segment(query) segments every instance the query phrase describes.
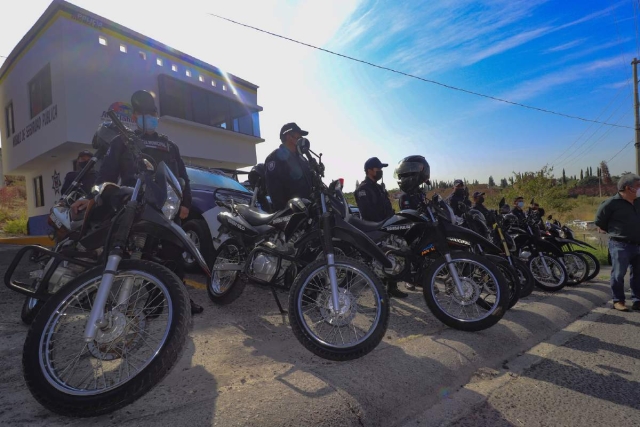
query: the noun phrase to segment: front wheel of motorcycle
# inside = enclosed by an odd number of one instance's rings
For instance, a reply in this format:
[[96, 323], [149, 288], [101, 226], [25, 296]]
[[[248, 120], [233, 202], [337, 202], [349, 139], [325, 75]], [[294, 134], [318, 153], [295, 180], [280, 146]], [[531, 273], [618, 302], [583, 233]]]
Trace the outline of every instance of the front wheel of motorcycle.
[[94, 339], [88, 342], [84, 338], [84, 332], [102, 276], [104, 267], [97, 267], [72, 280], [47, 301], [34, 321], [25, 341], [23, 353], [23, 374], [30, 392], [39, 403], [52, 412], [71, 417], [92, 417], [112, 412], [133, 402], [149, 391], [168, 374], [183, 350], [190, 320], [189, 299], [182, 283], [170, 270], [158, 264], [139, 260], [123, 260], [119, 265], [105, 308], [104, 326], [99, 327]]
[[543, 255], [533, 256], [529, 259], [528, 264], [530, 270], [536, 282], [536, 286], [546, 291], [555, 292], [564, 288], [567, 283], [568, 275], [566, 267], [557, 258], [542, 254]]
[[459, 251], [451, 252], [451, 260], [456, 269], [461, 282], [462, 292], [458, 288], [450, 274], [446, 259], [442, 257], [435, 259], [425, 272], [423, 280], [423, 292], [426, 303], [433, 314], [442, 322], [448, 326], [460, 330], [473, 332], [486, 329], [494, 325], [502, 318], [506, 311], [509, 303], [509, 291], [507, 280], [495, 265], [484, 257], [473, 253]]
[[568, 274], [567, 286], [577, 285], [585, 281], [589, 274], [589, 265], [583, 255], [573, 252], [565, 252], [563, 256], [564, 264]]
[[26, 297], [21, 310], [21, 319], [25, 325], [29, 325], [32, 323], [37, 314], [38, 314], [44, 303], [36, 298], [30, 297]]
[[306, 266], [295, 279], [289, 299], [289, 320], [295, 336], [308, 350], [325, 359], [337, 361], [343, 361], [357, 359], [369, 353], [380, 343], [387, 329], [390, 311], [386, 292], [382, 282], [369, 267], [358, 261], [340, 256], [335, 256], [336, 273], [339, 283], [339, 307], [337, 312], [333, 304], [330, 281], [328, 280], [327, 265], [325, 259], [317, 259]]
[[513, 258], [514, 267], [517, 271], [521, 283], [521, 287], [520, 298], [528, 297], [532, 293], [535, 286], [536, 282], [530, 270], [525, 262], [517, 258]]

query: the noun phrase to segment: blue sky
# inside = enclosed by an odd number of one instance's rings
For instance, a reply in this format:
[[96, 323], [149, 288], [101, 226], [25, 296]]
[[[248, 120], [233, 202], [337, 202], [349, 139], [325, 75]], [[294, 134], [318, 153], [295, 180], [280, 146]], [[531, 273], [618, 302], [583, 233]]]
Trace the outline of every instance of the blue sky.
[[[572, 115], [634, 127], [630, 61], [639, 54], [637, 1], [496, 0], [476, 1], [313, 0], [303, 1], [257, 0], [218, 1], [188, 0], [159, 7], [157, 2], [144, 0], [128, 2], [125, 10], [100, 2], [77, 0], [72, 2], [260, 85], [259, 102], [264, 108], [261, 119], [264, 142], [257, 147], [259, 161], [277, 147], [279, 126], [293, 120], [310, 132], [311, 147], [324, 154], [328, 178], [344, 177], [348, 191], [363, 175], [362, 166], [367, 158], [375, 155], [393, 166], [404, 156], [421, 153], [430, 161], [433, 179], [446, 180], [463, 177], [486, 182], [490, 174], [497, 180], [516, 171], [537, 170], [548, 163], [558, 176], [564, 167], [568, 175], [579, 174], [580, 170], [611, 158], [634, 138], [633, 130], [593, 124], [534, 111], [462, 93], [357, 63], [221, 21], [207, 15], [211, 12], [331, 50], [442, 83]], [[22, 18], [0, 26], [0, 55], [7, 55], [50, 2], [40, 0], [15, 2], [13, 15]], [[609, 165], [613, 173], [636, 170], [632, 142]], [[388, 186], [394, 187], [391, 166], [384, 175]]]

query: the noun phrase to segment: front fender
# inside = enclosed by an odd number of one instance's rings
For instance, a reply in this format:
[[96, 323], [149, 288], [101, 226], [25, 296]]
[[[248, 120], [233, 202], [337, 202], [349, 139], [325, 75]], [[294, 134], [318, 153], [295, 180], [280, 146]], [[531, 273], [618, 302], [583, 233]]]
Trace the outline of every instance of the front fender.
[[500, 248], [479, 234], [469, 229], [462, 227], [443, 221], [445, 232], [447, 239], [453, 238], [454, 239], [459, 239], [467, 241], [474, 245], [480, 245], [485, 252], [492, 254], [499, 254], [503, 252]]
[[545, 240], [541, 238], [533, 238], [533, 243], [539, 251], [545, 252], [549, 252], [558, 257], [563, 257], [564, 253], [561, 248], [557, 245], [553, 239]]
[[595, 247], [591, 245], [586, 242], [574, 239], [561, 239], [563, 240], [559, 240], [564, 243], [569, 244], [575, 245], [583, 247], [588, 247], [593, 249], [597, 249]]
[[[334, 227], [332, 228], [333, 238], [346, 242], [356, 247], [356, 249], [375, 259], [379, 262], [386, 268], [392, 268], [391, 262], [380, 248], [366, 235], [359, 230], [347, 223], [341, 217], [336, 217], [336, 222]], [[311, 241], [317, 239], [321, 239], [322, 235], [320, 230], [317, 229], [300, 238], [294, 245], [297, 248], [302, 247]]]
[[[179, 225], [172, 221], [170, 221], [164, 216], [148, 205], [146, 205], [140, 218], [143, 222], [134, 225], [132, 232], [141, 231], [148, 232], [160, 240], [167, 240], [179, 246], [191, 254], [198, 263], [207, 276], [211, 278], [211, 272], [207, 264], [202, 255], [193, 242]], [[148, 225], [153, 225], [150, 229]]]

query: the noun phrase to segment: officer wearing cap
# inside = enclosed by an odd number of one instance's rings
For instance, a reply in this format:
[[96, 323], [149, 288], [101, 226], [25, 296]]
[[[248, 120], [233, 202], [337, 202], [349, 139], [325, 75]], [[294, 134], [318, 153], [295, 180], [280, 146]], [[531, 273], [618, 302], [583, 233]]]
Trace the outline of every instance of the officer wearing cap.
[[[355, 192], [356, 202], [363, 220], [379, 222], [391, 217], [394, 213], [389, 197], [388, 193], [384, 187], [376, 182], [381, 181], [383, 174], [382, 168], [387, 167], [389, 164], [382, 163], [376, 156], [366, 161], [364, 167], [366, 177], [357, 188]], [[391, 281], [387, 281], [387, 290], [389, 295], [399, 298], [406, 298], [408, 294], [399, 290], [397, 286], [397, 282]]]
[[[87, 164], [93, 156], [93, 153], [87, 150], [83, 150], [78, 155], [75, 166], [75, 170], [66, 174], [61, 190], [61, 194], [64, 194], [69, 188], [79, 173]], [[90, 194], [92, 188], [96, 180], [96, 172], [93, 170], [87, 172], [79, 183], [80, 187], [86, 195]]]
[[522, 196], [517, 196], [514, 200], [514, 206], [511, 212], [512, 214], [516, 216], [519, 222], [520, 223], [524, 223], [526, 220], [526, 215], [524, 211], [524, 197]]
[[278, 211], [285, 208], [289, 200], [296, 197], [301, 198], [310, 198], [312, 189], [312, 173], [308, 162], [297, 151], [296, 142], [302, 137], [308, 135], [307, 131], [302, 130], [296, 123], [287, 123], [281, 129], [280, 134], [281, 146], [268, 155], [265, 161], [266, 172], [265, 177], [267, 188], [267, 192], [271, 200], [274, 211]]
[[379, 222], [386, 219], [393, 215], [394, 211], [391, 205], [388, 193], [384, 187], [376, 182], [382, 179], [383, 173], [382, 168], [389, 166], [381, 162], [376, 156], [366, 161], [364, 167], [366, 177], [357, 188], [355, 192], [356, 201], [363, 220]]
[[463, 181], [457, 178], [454, 182], [454, 190], [447, 199], [456, 216], [462, 216], [462, 211], [459, 205], [461, 203], [471, 208], [471, 203], [468, 198], [468, 194]]
[[485, 201], [484, 197], [485, 193], [477, 191], [472, 194], [473, 200], [473, 204], [472, 208], [477, 210], [481, 212], [485, 217], [489, 214], [489, 210], [484, 206], [484, 201]]

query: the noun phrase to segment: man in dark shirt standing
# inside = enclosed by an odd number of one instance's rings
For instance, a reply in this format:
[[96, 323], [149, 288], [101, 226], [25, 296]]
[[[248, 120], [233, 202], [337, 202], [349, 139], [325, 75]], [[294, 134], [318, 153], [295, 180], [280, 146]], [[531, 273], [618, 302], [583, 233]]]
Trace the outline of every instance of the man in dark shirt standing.
[[601, 204], [596, 214], [595, 223], [600, 230], [609, 234], [609, 249], [612, 267], [610, 282], [613, 296], [614, 308], [620, 311], [629, 311], [625, 304], [624, 279], [627, 269], [631, 268], [630, 281], [632, 309], [640, 311], [640, 176], [633, 174], [627, 174], [622, 176], [618, 183], [618, 193]]
[[265, 176], [267, 191], [271, 201], [274, 212], [284, 209], [288, 201], [294, 197], [305, 198], [310, 198], [312, 189], [311, 169], [307, 161], [297, 151], [296, 142], [302, 137], [308, 135], [307, 131], [302, 130], [296, 123], [287, 123], [281, 128], [280, 135], [281, 145], [268, 156], [265, 161], [266, 172]]
[[462, 216], [463, 212], [460, 208], [461, 203], [467, 206], [467, 207], [471, 207], [471, 203], [468, 198], [468, 194], [465, 187], [464, 181], [460, 179], [456, 179], [454, 182], [454, 188], [452, 193], [448, 197], [448, 202], [454, 212], [456, 216]]
[[[356, 189], [354, 195], [363, 220], [370, 221], [379, 222], [391, 217], [394, 213], [387, 190], [377, 182], [382, 179], [383, 174], [382, 169], [389, 165], [382, 162], [376, 157], [372, 157], [365, 162], [364, 167], [366, 178]], [[408, 294], [399, 290], [395, 281], [387, 281], [387, 289], [389, 295], [399, 298], [406, 298]]]
[[[69, 188], [79, 173], [87, 164], [93, 156], [93, 153], [87, 150], [79, 152], [75, 166], [75, 170], [66, 174], [61, 190], [61, 194], [64, 194]], [[87, 172], [80, 183], [80, 187], [85, 193], [87, 195], [91, 194], [91, 190], [96, 180], [96, 172], [93, 170]]]

